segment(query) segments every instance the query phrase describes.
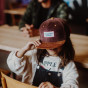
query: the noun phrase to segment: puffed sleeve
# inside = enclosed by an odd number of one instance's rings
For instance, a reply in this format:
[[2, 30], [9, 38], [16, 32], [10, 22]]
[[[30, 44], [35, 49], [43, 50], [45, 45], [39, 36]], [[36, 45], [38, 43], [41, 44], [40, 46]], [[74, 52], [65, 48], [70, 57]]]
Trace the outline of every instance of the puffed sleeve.
[[26, 73], [31, 72], [32, 68], [31, 70], [32, 66], [32, 59], [33, 55], [35, 52], [35, 50], [32, 50], [28, 52], [26, 56], [26, 53], [22, 58], [18, 58], [16, 55], [16, 51], [12, 51], [9, 55], [7, 59], [7, 62], [8, 66], [12, 72], [13, 72], [18, 75], [22, 75]]
[[70, 61], [64, 69], [63, 74], [63, 83], [60, 88], [79, 88], [78, 85], [78, 81], [77, 80], [79, 75], [78, 74], [77, 69], [73, 61], [71, 61], [71, 63]]

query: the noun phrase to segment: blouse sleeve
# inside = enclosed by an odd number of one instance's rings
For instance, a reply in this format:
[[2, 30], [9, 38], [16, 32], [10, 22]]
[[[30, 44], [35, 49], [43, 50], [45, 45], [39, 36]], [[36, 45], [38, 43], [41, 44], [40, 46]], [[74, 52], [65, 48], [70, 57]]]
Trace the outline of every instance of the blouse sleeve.
[[22, 75], [31, 71], [32, 69], [31, 70], [32, 64], [32, 57], [34, 53], [33, 52], [32, 50], [31, 52], [30, 50], [29, 55], [25, 55], [21, 58], [19, 58], [16, 56], [16, 52], [14, 51], [12, 51], [9, 55], [7, 59], [7, 62], [8, 66], [12, 72], [13, 72], [18, 75]]
[[79, 88], [78, 85], [78, 80], [77, 82], [78, 74], [75, 64], [73, 63], [75, 62], [70, 61], [72, 62], [68, 63], [68, 65], [64, 68], [63, 75], [63, 83], [60, 88]]

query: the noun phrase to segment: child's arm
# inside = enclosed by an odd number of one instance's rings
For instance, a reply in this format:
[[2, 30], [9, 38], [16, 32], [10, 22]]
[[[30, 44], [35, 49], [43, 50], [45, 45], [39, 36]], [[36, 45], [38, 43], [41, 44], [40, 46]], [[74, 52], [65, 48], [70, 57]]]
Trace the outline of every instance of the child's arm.
[[67, 66], [64, 68], [63, 75], [63, 83], [60, 88], [79, 88], [78, 85], [78, 79], [77, 81], [78, 77], [78, 73], [75, 65], [73, 61], [72, 61], [70, 62], [69, 62]]
[[24, 55], [27, 51], [35, 49], [35, 47], [40, 45], [41, 44], [39, 40], [33, 42], [29, 42], [25, 45], [27, 46], [25, 46], [16, 53], [16, 56], [20, 58], [24, 56]]
[[[16, 52], [14, 51], [9, 54], [8, 58], [7, 58], [7, 63], [10, 69], [12, 72], [16, 73], [17, 75], [23, 75], [26, 72], [26, 73], [32, 70], [30, 70], [32, 66], [30, 66], [33, 65], [31, 64], [32, 63], [32, 59], [35, 59], [36, 62], [36, 54], [35, 53], [36, 53], [36, 50], [34, 48], [39, 45], [39, 44], [36, 43], [36, 42], [38, 42], [38, 41], [36, 41], [32, 43], [29, 42], [29, 43], [28, 42], [26, 46], [24, 46], [23, 48]], [[32, 50], [33, 48], [34, 50]], [[27, 54], [25, 54], [27, 52]], [[36, 44], [35, 43], [36, 43]], [[34, 46], [35, 46], [35, 47]], [[28, 52], [27, 51], [28, 51]]]
[[18, 58], [22, 58], [26, 52], [35, 48], [34, 44], [32, 42], [28, 42], [23, 48], [18, 51], [17, 51], [16, 55]]

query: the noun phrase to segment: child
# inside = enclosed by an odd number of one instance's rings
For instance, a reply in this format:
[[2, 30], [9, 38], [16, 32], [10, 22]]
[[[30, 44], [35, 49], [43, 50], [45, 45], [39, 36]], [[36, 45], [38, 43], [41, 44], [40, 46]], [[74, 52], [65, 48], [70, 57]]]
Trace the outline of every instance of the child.
[[33, 42], [29, 42], [28, 44], [18, 51], [16, 52], [11, 52], [7, 60], [8, 65], [11, 70], [12, 71], [17, 74], [17, 75], [22, 76], [22, 82], [24, 82], [32, 85], [37, 86], [40, 88], [78, 88], [78, 80], [77, 82], [78, 75], [76, 67], [73, 61], [75, 53], [70, 39], [70, 31], [68, 26], [65, 21], [59, 18], [52, 18], [47, 20], [42, 23], [39, 29], [40, 33], [40, 40], [37, 40]]

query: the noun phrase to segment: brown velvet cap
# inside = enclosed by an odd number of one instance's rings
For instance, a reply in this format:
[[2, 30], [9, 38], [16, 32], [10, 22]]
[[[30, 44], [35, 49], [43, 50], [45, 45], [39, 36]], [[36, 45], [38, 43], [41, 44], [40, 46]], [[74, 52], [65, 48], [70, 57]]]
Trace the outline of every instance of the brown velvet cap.
[[41, 24], [39, 29], [40, 35], [41, 45], [36, 48], [43, 49], [53, 49], [63, 45], [65, 43], [66, 37], [65, 26], [64, 25], [65, 21], [59, 18], [51, 18], [45, 21]]

